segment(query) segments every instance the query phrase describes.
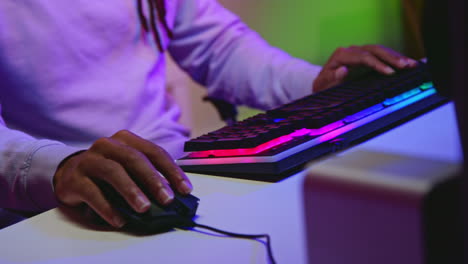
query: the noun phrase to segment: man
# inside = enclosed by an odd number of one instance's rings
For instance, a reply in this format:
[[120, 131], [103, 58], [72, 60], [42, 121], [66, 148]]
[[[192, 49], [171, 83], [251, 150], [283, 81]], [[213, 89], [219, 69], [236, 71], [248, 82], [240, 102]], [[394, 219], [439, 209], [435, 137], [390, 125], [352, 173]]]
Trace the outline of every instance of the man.
[[198, 82], [206, 86], [210, 96], [262, 109], [271, 108], [340, 83], [354, 66], [366, 66], [385, 74], [392, 74], [395, 69], [415, 66], [416, 62], [384, 47], [373, 45], [338, 49], [322, 68], [291, 57], [282, 51], [270, 46], [236, 17], [212, 0], [112, 0], [90, 1], [32, 0], [28, 1], [2, 0], [0, 4], [0, 101], [2, 118], [0, 124], [0, 207], [24, 211], [43, 211], [61, 204], [75, 206], [85, 203], [113, 226], [122, 227], [125, 221], [106, 199], [98, 186], [99, 181], [109, 182], [138, 213], [149, 209], [149, 199], [139, 186], [145, 186], [146, 193], [165, 205], [173, 199], [174, 191], [189, 193], [192, 189], [190, 181], [172, 160], [181, 156], [183, 143], [188, 137], [188, 131], [178, 123], [179, 111], [165, 92], [165, 60], [162, 52], [168, 51], [177, 63]]

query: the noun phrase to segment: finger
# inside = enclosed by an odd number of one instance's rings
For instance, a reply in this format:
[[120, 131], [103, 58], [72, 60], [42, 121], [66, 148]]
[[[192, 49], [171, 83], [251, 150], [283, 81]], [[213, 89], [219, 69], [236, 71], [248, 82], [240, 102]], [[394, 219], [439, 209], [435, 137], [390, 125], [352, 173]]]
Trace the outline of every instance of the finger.
[[338, 59], [342, 65], [361, 66], [366, 66], [376, 71], [386, 75], [390, 75], [395, 72], [393, 68], [384, 63], [380, 60], [374, 55], [372, 53], [359, 48], [351, 48], [350, 50]]
[[161, 204], [165, 205], [171, 202], [174, 198], [174, 194], [167, 181], [154, 167], [144, 154], [135, 149], [130, 147], [110, 138], [103, 138], [96, 141], [91, 148], [91, 150], [100, 153], [109, 159], [113, 160], [122, 165], [131, 176], [132, 179], [138, 182], [139, 186], [143, 188], [151, 194]]
[[348, 70], [346, 66], [340, 66], [340, 67], [336, 69], [324, 68], [324, 70], [323, 71], [315, 81], [313, 86], [313, 90], [314, 92], [318, 92], [327, 89], [336, 85], [340, 84], [348, 74]]
[[190, 181], [186, 175], [178, 165], [174, 161], [172, 157], [162, 148], [156, 145], [150, 141], [144, 139], [128, 131], [123, 130], [115, 134], [113, 137], [114, 138], [142, 152], [150, 161], [161, 174], [166, 177], [177, 190], [180, 193], [185, 194], [189, 194], [193, 189], [192, 185]]
[[405, 68], [410, 67], [414, 67], [418, 64], [417, 61], [407, 57], [391, 49], [378, 45], [367, 45], [362, 48], [370, 52], [376, 56], [382, 61], [386, 63], [388, 63], [394, 67], [402, 69]]
[[104, 196], [95, 183], [88, 179], [88, 183], [84, 184], [81, 192], [80, 192], [82, 200], [107, 222], [116, 228], [120, 228], [125, 225], [125, 220], [116, 209], [114, 209]]
[[319, 92], [324, 90], [328, 88], [332, 85], [333, 85], [335, 80], [334, 75], [334, 70], [330, 69], [323, 68], [322, 72], [319, 75], [314, 82], [313, 87], [313, 92]]
[[104, 158], [97, 159], [92, 159], [87, 161], [85, 170], [86, 174], [91, 176], [94, 179], [102, 180], [112, 185], [113, 188], [119, 193], [135, 211], [141, 213], [147, 211], [151, 205], [148, 199], [142, 191], [130, 177], [123, 167], [118, 163], [112, 160]]
[[339, 83], [341, 83], [345, 78], [348, 74], [348, 70], [346, 66], [342, 66], [338, 68], [338, 69], [334, 71], [335, 81]]
[[366, 66], [379, 72], [388, 75], [393, 74], [394, 70], [390, 67], [381, 61], [370, 52], [365, 50], [360, 47], [352, 46], [348, 48], [338, 48], [334, 53], [325, 67], [329, 67], [333, 69], [336, 69], [344, 65], [347, 66]]

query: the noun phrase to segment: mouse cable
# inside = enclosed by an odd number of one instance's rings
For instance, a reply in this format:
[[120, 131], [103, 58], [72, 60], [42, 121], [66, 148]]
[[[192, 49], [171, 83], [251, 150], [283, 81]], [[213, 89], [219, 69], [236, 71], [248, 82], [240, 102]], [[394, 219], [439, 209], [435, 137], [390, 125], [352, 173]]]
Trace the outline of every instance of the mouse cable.
[[202, 228], [229, 236], [238, 238], [251, 239], [266, 238], [266, 242], [268, 255], [269, 260], [271, 264], [275, 264], [276, 263], [273, 256], [271, 245], [271, 240], [269, 235], [267, 234], [244, 234], [234, 233], [222, 230], [208, 226], [196, 223], [194, 223], [194, 227]]

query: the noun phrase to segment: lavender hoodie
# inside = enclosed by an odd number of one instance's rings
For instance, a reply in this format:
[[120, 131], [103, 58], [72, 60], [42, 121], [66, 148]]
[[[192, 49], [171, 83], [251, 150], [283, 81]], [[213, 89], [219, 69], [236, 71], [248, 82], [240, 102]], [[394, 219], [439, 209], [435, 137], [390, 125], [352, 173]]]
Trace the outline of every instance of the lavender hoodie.
[[[136, 0], [0, 0], [0, 207], [31, 211], [43, 211], [58, 205], [53, 190], [52, 179], [58, 164], [67, 156], [92, 144], [97, 138], [110, 136], [121, 129], [127, 129], [165, 148], [176, 158], [181, 157], [183, 144], [189, 135], [188, 130], [177, 122], [180, 111], [165, 90], [165, 58], [162, 51], [157, 49], [151, 34], [144, 34], [137, 15]], [[161, 23], [157, 23], [164, 50], [169, 52], [182, 69], [190, 74], [192, 78], [206, 87], [210, 95], [235, 103], [263, 109], [274, 107], [310, 93], [313, 81], [320, 69], [270, 46], [234, 15], [212, 0], [166, 0], [167, 24], [175, 35], [170, 40]], [[148, 18], [148, 7], [144, 6]]]

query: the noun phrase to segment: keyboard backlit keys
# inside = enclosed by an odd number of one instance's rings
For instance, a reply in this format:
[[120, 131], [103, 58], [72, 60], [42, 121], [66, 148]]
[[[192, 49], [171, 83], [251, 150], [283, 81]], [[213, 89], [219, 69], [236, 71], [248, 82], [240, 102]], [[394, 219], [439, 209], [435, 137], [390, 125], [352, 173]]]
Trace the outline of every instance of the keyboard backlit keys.
[[411, 90], [396, 96], [392, 98], [387, 99], [382, 103], [386, 106], [392, 105], [402, 101], [421, 92], [421, 91], [419, 88], [415, 88]]
[[425, 90], [429, 89], [434, 87], [432, 82], [426, 82], [419, 86], [420, 89]]
[[346, 123], [351, 123], [355, 121], [365, 117], [378, 111], [382, 110], [384, 107], [382, 104], [378, 104], [373, 106], [345, 118], [342, 120]]

